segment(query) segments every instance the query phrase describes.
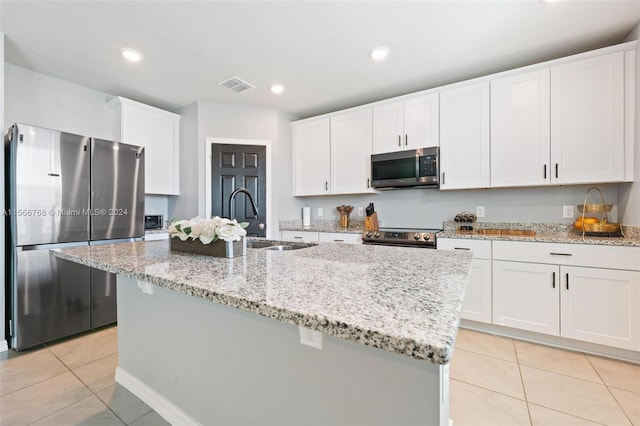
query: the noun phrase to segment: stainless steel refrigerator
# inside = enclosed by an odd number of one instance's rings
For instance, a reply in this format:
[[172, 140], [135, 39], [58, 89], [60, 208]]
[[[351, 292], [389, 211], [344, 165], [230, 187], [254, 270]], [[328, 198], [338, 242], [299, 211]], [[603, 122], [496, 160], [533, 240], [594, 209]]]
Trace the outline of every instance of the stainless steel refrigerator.
[[116, 321], [115, 275], [61, 259], [52, 255], [49, 249], [140, 240], [144, 235], [144, 148], [17, 123], [5, 135], [6, 256], [7, 330], [12, 348], [19, 350], [102, 326]]

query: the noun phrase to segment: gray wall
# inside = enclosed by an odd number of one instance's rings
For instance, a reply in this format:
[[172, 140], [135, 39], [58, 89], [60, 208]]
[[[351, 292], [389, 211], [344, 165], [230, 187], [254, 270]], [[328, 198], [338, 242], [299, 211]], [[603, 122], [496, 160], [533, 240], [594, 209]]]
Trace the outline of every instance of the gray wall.
[[[635, 97], [635, 139], [634, 162], [634, 183], [620, 184], [619, 197], [618, 203], [620, 207], [621, 215], [621, 223], [628, 225], [640, 226], [640, 42], [636, 48]], [[625, 41], [640, 40], [640, 23], [638, 23], [625, 39]]]

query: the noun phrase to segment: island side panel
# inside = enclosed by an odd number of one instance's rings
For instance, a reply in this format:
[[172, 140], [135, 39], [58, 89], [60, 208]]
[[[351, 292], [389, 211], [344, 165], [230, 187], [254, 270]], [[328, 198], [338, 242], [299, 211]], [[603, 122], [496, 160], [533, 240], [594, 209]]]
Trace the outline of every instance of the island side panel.
[[[322, 350], [301, 345], [297, 326], [172, 291], [118, 275], [118, 351], [120, 376], [131, 378], [144, 386], [127, 386], [130, 381], [118, 380], [162, 414], [176, 407], [198, 423], [210, 425], [301, 425], [399, 424], [428, 425], [448, 425], [448, 366], [438, 365], [325, 335]], [[149, 398], [140, 388], [149, 389], [161, 398]], [[149, 290], [154, 294], [143, 293], [138, 285]]]

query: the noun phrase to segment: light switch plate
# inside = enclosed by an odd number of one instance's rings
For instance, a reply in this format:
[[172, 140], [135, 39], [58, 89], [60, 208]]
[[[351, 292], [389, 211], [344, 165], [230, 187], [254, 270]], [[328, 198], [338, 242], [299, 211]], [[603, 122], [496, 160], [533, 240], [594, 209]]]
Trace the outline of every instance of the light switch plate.
[[323, 350], [323, 333], [318, 331], [299, 326], [300, 339], [300, 343], [318, 349]]
[[364, 207], [358, 207], [357, 212], [357, 216], [364, 216]]
[[572, 205], [564, 205], [563, 208], [563, 218], [574, 218], [574, 206]]
[[323, 215], [323, 208], [318, 208], [317, 211], [317, 215], [318, 217], [322, 217]]
[[476, 215], [478, 218], [482, 218], [485, 217], [485, 206], [477, 206], [476, 209]]

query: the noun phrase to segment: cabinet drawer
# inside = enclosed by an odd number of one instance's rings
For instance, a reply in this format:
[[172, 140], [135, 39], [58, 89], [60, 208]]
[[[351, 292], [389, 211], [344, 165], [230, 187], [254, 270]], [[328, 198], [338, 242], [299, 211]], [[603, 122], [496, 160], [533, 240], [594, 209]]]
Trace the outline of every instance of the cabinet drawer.
[[290, 241], [318, 242], [318, 232], [306, 231], [281, 231], [281, 236], [282, 240]]
[[335, 233], [319, 232], [318, 234], [320, 242], [338, 242], [356, 244], [362, 244], [361, 234], [339, 233]]
[[536, 263], [542, 263], [575, 266], [580, 266], [630, 270], [640, 270], [640, 248], [634, 247], [604, 246], [573, 244], [539, 243], [503, 241], [493, 241], [493, 260], [505, 260]]
[[491, 241], [484, 240], [456, 239], [442, 238], [437, 240], [437, 250], [472, 250], [475, 259], [491, 259]]

